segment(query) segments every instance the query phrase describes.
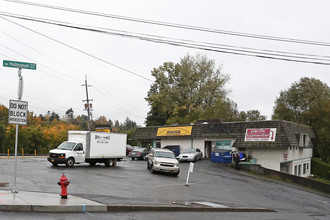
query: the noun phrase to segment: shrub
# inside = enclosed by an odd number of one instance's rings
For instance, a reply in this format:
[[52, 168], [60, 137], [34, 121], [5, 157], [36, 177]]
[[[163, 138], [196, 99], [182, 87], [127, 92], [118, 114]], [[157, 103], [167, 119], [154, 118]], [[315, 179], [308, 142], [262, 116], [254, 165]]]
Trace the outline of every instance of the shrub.
[[312, 161], [312, 170], [311, 168], [312, 174], [313, 174], [320, 177], [325, 179], [330, 180], [330, 164], [325, 163], [321, 161], [321, 160], [317, 158], [313, 158]]

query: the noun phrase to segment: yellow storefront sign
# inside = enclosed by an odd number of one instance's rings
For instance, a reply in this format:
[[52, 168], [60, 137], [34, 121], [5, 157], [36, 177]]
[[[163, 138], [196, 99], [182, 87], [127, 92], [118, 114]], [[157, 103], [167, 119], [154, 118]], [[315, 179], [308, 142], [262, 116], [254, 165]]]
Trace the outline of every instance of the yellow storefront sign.
[[100, 129], [95, 129], [95, 132], [105, 132], [110, 133], [110, 129], [106, 128], [102, 128]]
[[191, 135], [192, 127], [193, 126], [184, 126], [182, 127], [174, 127], [158, 128], [157, 132], [157, 136], [178, 136]]

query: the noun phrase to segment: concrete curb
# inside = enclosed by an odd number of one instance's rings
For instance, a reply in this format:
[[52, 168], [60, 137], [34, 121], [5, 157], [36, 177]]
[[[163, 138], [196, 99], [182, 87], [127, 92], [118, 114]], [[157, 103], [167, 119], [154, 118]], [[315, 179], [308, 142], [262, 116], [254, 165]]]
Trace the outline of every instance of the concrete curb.
[[47, 205], [0, 205], [0, 211], [12, 211], [33, 212], [52, 212], [59, 213], [68, 212], [72, 213], [83, 212], [107, 212], [107, 206], [105, 205], [97, 205], [99, 206], [91, 205], [73, 205], [67, 206]]
[[179, 206], [157, 205], [158, 206], [151, 205], [108, 205], [108, 212], [148, 212], [146, 211], [153, 212], [157, 211], [162, 212], [183, 212], [187, 211], [194, 212], [275, 212], [274, 210], [261, 208], [254, 208], [224, 207], [218, 208], [220, 207], [201, 207], [183, 206]]
[[220, 208], [210, 207], [198, 207], [184, 206], [152, 205], [71, 205], [67, 206], [49, 205], [0, 205], [0, 211], [10, 211], [33, 212], [37, 212], [54, 213], [52, 212], [61, 213], [71, 213], [94, 212], [158, 212], [182, 212], [186, 211], [193, 212], [275, 212], [274, 210], [261, 208], [254, 208], [224, 207]]

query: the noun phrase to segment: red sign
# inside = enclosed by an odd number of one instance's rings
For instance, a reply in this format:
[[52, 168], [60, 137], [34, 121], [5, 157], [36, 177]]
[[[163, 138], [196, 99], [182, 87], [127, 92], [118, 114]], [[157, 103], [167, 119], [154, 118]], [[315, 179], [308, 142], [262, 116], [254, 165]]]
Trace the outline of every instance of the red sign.
[[288, 154], [283, 154], [284, 160], [286, 161], [288, 157]]
[[245, 140], [246, 141], [275, 141], [276, 132], [276, 128], [263, 128], [261, 129], [246, 129]]

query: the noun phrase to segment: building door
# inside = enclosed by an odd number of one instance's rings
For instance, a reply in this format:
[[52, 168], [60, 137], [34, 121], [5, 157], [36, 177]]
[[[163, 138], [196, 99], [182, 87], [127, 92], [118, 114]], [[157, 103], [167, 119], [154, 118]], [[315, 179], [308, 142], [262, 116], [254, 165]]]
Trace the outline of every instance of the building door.
[[282, 164], [284, 163], [280, 164], [280, 172], [289, 174], [289, 165], [287, 164]]
[[206, 158], [210, 158], [211, 154], [211, 148], [212, 142], [210, 141], [205, 141], [204, 150], [204, 157]]

